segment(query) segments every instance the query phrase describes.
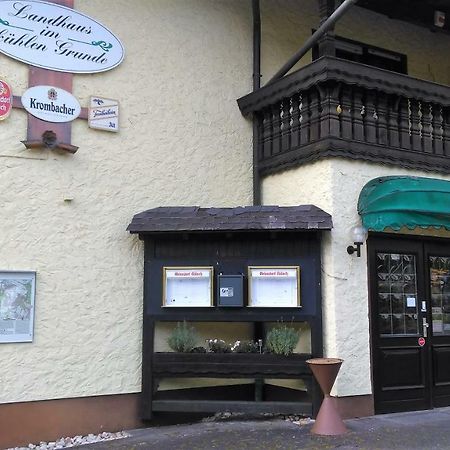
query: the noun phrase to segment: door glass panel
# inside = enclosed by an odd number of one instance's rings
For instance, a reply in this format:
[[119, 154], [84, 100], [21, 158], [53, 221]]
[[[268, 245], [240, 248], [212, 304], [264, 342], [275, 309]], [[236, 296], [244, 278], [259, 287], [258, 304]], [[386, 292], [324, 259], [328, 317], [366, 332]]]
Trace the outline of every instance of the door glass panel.
[[377, 285], [378, 307], [379, 331], [381, 335], [418, 335], [418, 310], [419, 304], [417, 293], [416, 266], [416, 258], [414, 255], [395, 253], [377, 253]]
[[432, 313], [432, 327], [434, 335], [450, 335], [450, 257], [436, 256], [431, 256], [429, 259], [431, 290]]

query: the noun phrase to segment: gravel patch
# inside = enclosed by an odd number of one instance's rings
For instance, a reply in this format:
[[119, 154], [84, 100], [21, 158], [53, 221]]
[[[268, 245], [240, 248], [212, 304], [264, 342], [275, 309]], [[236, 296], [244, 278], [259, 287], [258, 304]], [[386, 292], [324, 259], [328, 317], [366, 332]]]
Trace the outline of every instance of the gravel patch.
[[64, 437], [55, 441], [47, 442], [41, 442], [38, 444], [29, 444], [25, 447], [13, 447], [5, 450], [53, 450], [73, 447], [100, 442], [115, 440], [125, 438], [130, 436], [128, 433], [122, 431], [114, 433], [108, 432], [103, 432], [97, 435], [91, 434], [84, 436], [79, 435], [74, 437]]
[[311, 424], [315, 422], [312, 418], [299, 415], [287, 415], [270, 413], [256, 414], [240, 413], [222, 412], [218, 412], [212, 416], [202, 419], [202, 423], [228, 421], [237, 421], [272, 420], [282, 420], [287, 421], [300, 426]]

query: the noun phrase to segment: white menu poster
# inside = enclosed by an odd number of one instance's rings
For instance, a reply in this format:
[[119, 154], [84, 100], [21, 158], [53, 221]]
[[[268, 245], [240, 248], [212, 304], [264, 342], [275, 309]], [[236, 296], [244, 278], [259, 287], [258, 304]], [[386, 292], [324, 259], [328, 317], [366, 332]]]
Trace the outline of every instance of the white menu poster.
[[212, 281], [213, 267], [184, 267], [182, 268], [164, 267], [164, 282], [163, 307], [212, 307]]
[[300, 307], [300, 268], [297, 266], [288, 266], [286, 267], [249, 267], [249, 306], [254, 307]]

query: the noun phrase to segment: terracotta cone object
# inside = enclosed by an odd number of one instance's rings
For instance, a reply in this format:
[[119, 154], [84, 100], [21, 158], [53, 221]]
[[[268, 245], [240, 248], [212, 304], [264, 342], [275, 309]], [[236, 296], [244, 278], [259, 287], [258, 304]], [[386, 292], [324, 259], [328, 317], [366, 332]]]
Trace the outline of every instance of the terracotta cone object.
[[315, 422], [311, 430], [312, 433], [322, 435], [340, 435], [345, 433], [348, 431], [341, 418], [335, 408], [334, 403], [334, 399], [328, 396], [326, 396], [323, 401], [318, 414]]
[[335, 358], [317, 358], [306, 361], [325, 395], [314, 425], [311, 430], [312, 433], [322, 435], [338, 435], [346, 433], [347, 429], [335, 408], [334, 401], [329, 395], [341, 366], [343, 360]]
[[323, 363], [319, 362], [309, 362], [309, 366], [313, 374], [320, 386], [325, 396], [330, 393], [339, 371], [343, 361], [338, 359], [326, 358], [318, 358], [317, 361], [323, 361]]

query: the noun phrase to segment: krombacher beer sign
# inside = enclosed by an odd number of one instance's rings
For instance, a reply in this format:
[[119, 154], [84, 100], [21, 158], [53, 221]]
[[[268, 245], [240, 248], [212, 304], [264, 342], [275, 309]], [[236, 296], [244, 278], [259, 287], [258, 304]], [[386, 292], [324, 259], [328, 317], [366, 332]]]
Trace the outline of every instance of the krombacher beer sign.
[[28, 89], [22, 96], [21, 99], [23, 107], [32, 115], [42, 120], [50, 122], [68, 122], [77, 118], [81, 111], [80, 105], [76, 98], [70, 93], [60, 88], [49, 86], [36, 86]]
[[123, 60], [124, 52], [121, 42], [111, 31], [93, 19], [72, 9], [50, 3], [40, 1], [0, 0], [0, 52], [10, 57], [30, 65], [56, 71], [75, 73], [91, 73], [107, 71], [119, 65]]

